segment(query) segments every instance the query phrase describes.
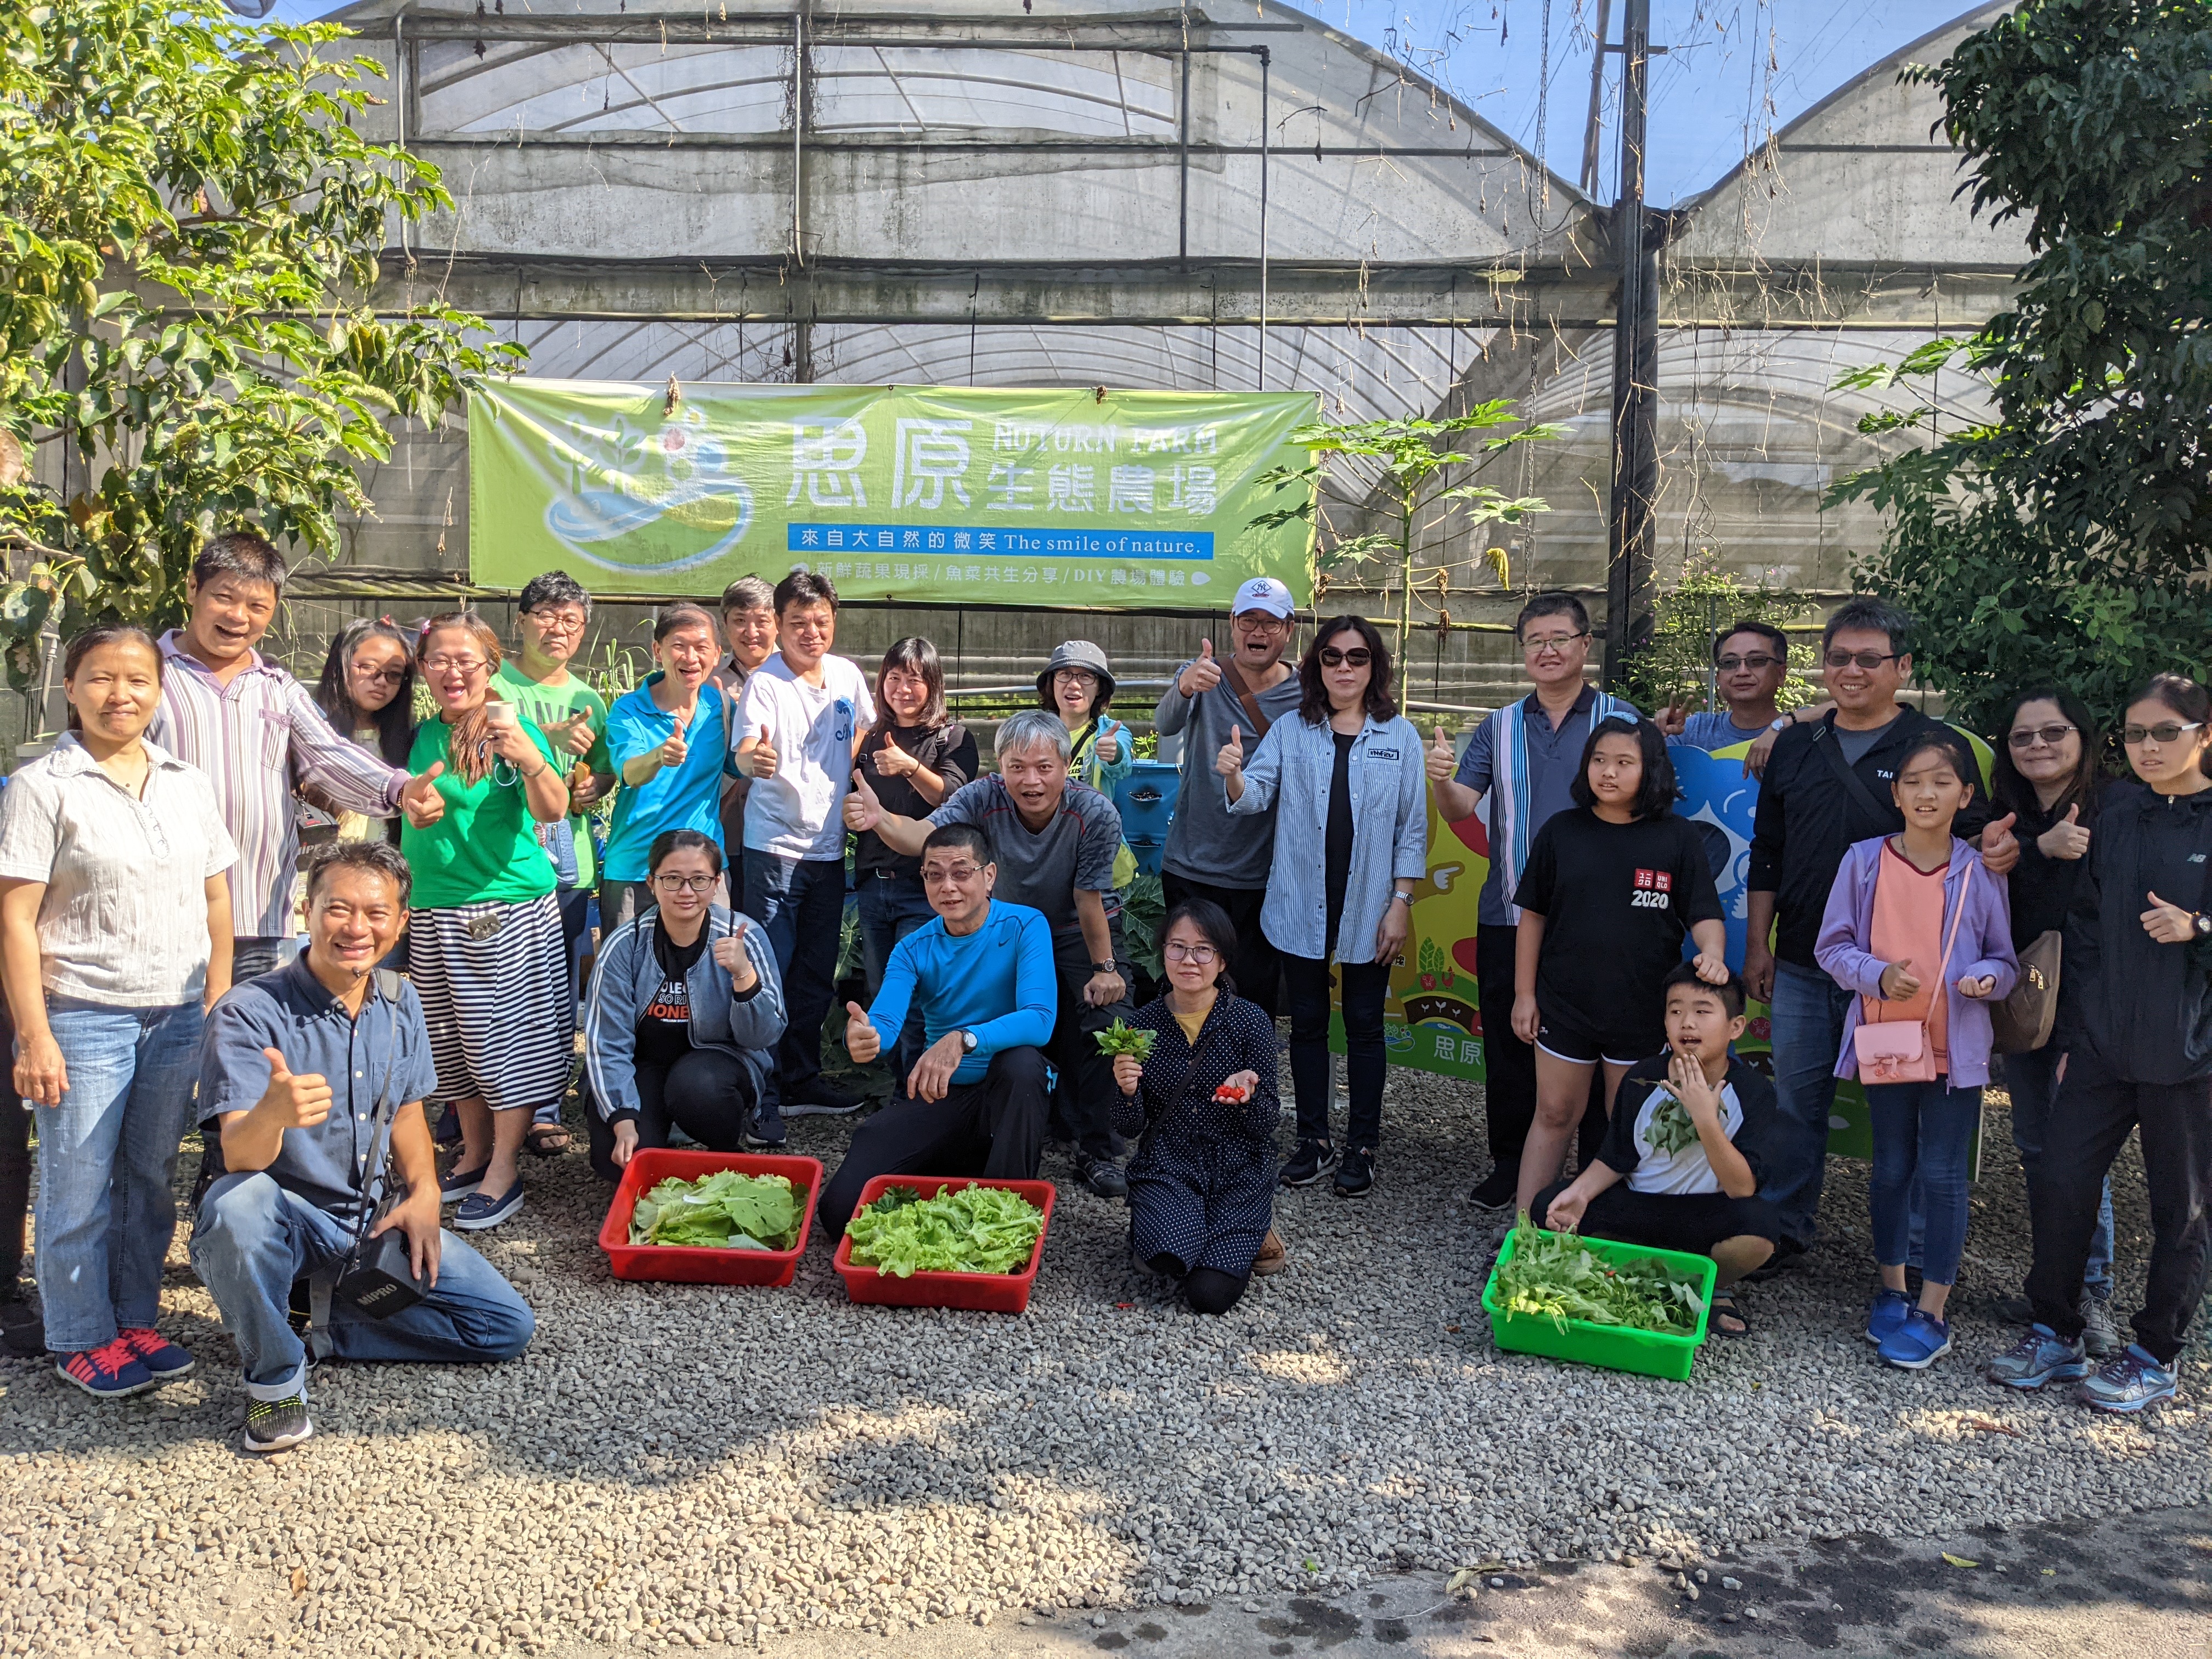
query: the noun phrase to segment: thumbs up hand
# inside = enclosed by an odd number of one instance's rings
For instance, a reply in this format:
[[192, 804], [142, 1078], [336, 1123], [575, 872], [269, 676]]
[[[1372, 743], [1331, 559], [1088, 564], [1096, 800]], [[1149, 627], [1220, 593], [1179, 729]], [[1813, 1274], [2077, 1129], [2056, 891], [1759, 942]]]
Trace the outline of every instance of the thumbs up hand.
[[1425, 769], [1430, 781], [1440, 783], [1450, 781], [1457, 769], [1458, 757], [1444, 730], [1440, 726], [1435, 729], [1434, 740], [1425, 755]]
[[734, 917], [732, 932], [714, 942], [713, 954], [714, 960], [731, 976], [732, 989], [738, 994], [748, 993], [758, 981], [759, 976], [746, 947], [749, 919], [741, 914]]
[[674, 726], [670, 736], [655, 751], [658, 763], [664, 769], [679, 769], [686, 763], [689, 751], [683, 725], [678, 721]]
[[265, 1047], [263, 1051], [270, 1066], [270, 1081], [254, 1109], [278, 1128], [316, 1127], [328, 1119], [333, 1092], [325, 1077], [319, 1073], [293, 1074], [279, 1049]]
[[843, 820], [847, 828], [857, 833], [866, 833], [877, 828], [883, 816], [879, 799], [860, 771], [857, 768], [853, 775], [851, 789], [845, 797], [842, 811]]
[[756, 779], [771, 779], [775, 777], [780, 763], [780, 758], [769, 733], [763, 730], [746, 757], [751, 775]]
[[447, 769], [443, 760], [434, 762], [421, 774], [410, 778], [400, 793], [399, 804], [410, 824], [417, 829], [426, 829], [437, 823], [444, 815], [445, 801], [434, 785]]
[[2078, 804], [2069, 807], [2064, 818], [2038, 839], [2039, 848], [2046, 858], [2072, 860], [2086, 856], [2090, 845], [2092, 830], [2080, 823], [2081, 808]]
[[1911, 972], [1911, 958], [1906, 958], [1887, 965], [1881, 975], [1880, 988], [1885, 1000], [1894, 1002], [1909, 1002], [1917, 994], [1921, 988], [1919, 981]]
[[848, 1001], [848, 1019], [845, 1043], [848, 1055], [857, 1063], [866, 1064], [877, 1059], [881, 1050], [881, 1039], [865, 1012], [857, 1002]]
[[1200, 655], [1183, 670], [1177, 681], [1177, 689], [1185, 698], [1190, 698], [1220, 684], [1223, 676], [1220, 665], [1214, 657], [1212, 641], [1202, 639]]
[[2196, 914], [2162, 899], [2154, 890], [2146, 894], [2151, 908], [2142, 914], [2141, 921], [2149, 937], [2159, 943], [2186, 944], [2196, 937]]
[[1227, 780], [1235, 780], [1240, 776], [1243, 767], [1243, 753], [1240, 726], [1233, 723], [1226, 742], [1218, 753], [1214, 765], [1216, 773]]
[[542, 729], [557, 750], [562, 750], [573, 756], [582, 757], [589, 753], [596, 739], [592, 729], [591, 711], [587, 708], [575, 710], [565, 721], [556, 721]]
[[1982, 860], [1991, 874], [2007, 874], [2016, 866], [2021, 854], [2020, 846], [2011, 830], [2018, 815], [2008, 812], [2002, 817], [1992, 821], [1985, 827], [1981, 840]]

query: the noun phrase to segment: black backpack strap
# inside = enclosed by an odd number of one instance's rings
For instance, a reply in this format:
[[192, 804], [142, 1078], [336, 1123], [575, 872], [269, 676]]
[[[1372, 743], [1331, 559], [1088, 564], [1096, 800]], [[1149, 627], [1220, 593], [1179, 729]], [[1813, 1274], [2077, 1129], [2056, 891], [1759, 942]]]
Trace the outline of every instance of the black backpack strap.
[[1856, 804], [1878, 824], [1887, 816], [1863, 781], [1842, 755], [1839, 744], [1833, 740], [1832, 718], [1820, 723], [1815, 729], [1812, 742], [1842, 781]]

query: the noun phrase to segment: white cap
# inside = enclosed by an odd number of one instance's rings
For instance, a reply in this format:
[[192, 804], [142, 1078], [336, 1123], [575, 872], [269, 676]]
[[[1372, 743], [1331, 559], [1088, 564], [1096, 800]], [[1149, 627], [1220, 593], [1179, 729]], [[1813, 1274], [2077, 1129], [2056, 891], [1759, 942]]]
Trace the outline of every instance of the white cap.
[[1251, 611], [1261, 611], [1279, 617], [1287, 618], [1294, 614], [1295, 605], [1292, 595], [1286, 585], [1273, 577], [1258, 576], [1247, 580], [1237, 589], [1231, 608], [1232, 615]]

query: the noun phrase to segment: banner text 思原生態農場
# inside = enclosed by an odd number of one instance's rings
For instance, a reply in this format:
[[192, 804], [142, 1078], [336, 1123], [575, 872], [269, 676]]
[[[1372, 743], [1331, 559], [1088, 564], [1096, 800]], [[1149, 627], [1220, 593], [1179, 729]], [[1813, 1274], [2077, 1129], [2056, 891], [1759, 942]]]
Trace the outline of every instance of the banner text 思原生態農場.
[[1304, 521], [1255, 529], [1254, 519], [1293, 504], [1311, 484], [1261, 483], [1264, 475], [1310, 459], [1287, 435], [1318, 415], [1310, 393], [1178, 393], [805, 386], [687, 386], [672, 405], [663, 386], [522, 379], [479, 391], [470, 402], [471, 577], [485, 586], [518, 587], [544, 569], [564, 567], [597, 592], [714, 593], [743, 574], [774, 579], [801, 566], [830, 575], [842, 597], [921, 603], [1220, 610], [1249, 577], [1273, 575], [1311, 601], [1310, 530]]

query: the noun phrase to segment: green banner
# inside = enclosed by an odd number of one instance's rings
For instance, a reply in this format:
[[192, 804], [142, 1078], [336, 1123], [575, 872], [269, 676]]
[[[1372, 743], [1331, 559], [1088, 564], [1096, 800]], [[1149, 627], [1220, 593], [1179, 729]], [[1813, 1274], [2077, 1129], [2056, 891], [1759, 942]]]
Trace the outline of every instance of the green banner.
[[1262, 574], [1283, 580], [1302, 605], [1310, 602], [1310, 531], [1302, 521], [1260, 531], [1250, 521], [1296, 499], [1295, 490], [1256, 483], [1267, 470], [1310, 459], [1286, 434], [1319, 413], [1313, 393], [1177, 393], [800, 386], [687, 386], [672, 404], [665, 387], [520, 378], [472, 396], [470, 406], [471, 576], [488, 586], [518, 587], [547, 568], [563, 567], [597, 592], [714, 593], [743, 574], [774, 580], [799, 567], [828, 573], [845, 598], [1103, 609], [1150, 607], [1225, 610], [1240, 582]]

